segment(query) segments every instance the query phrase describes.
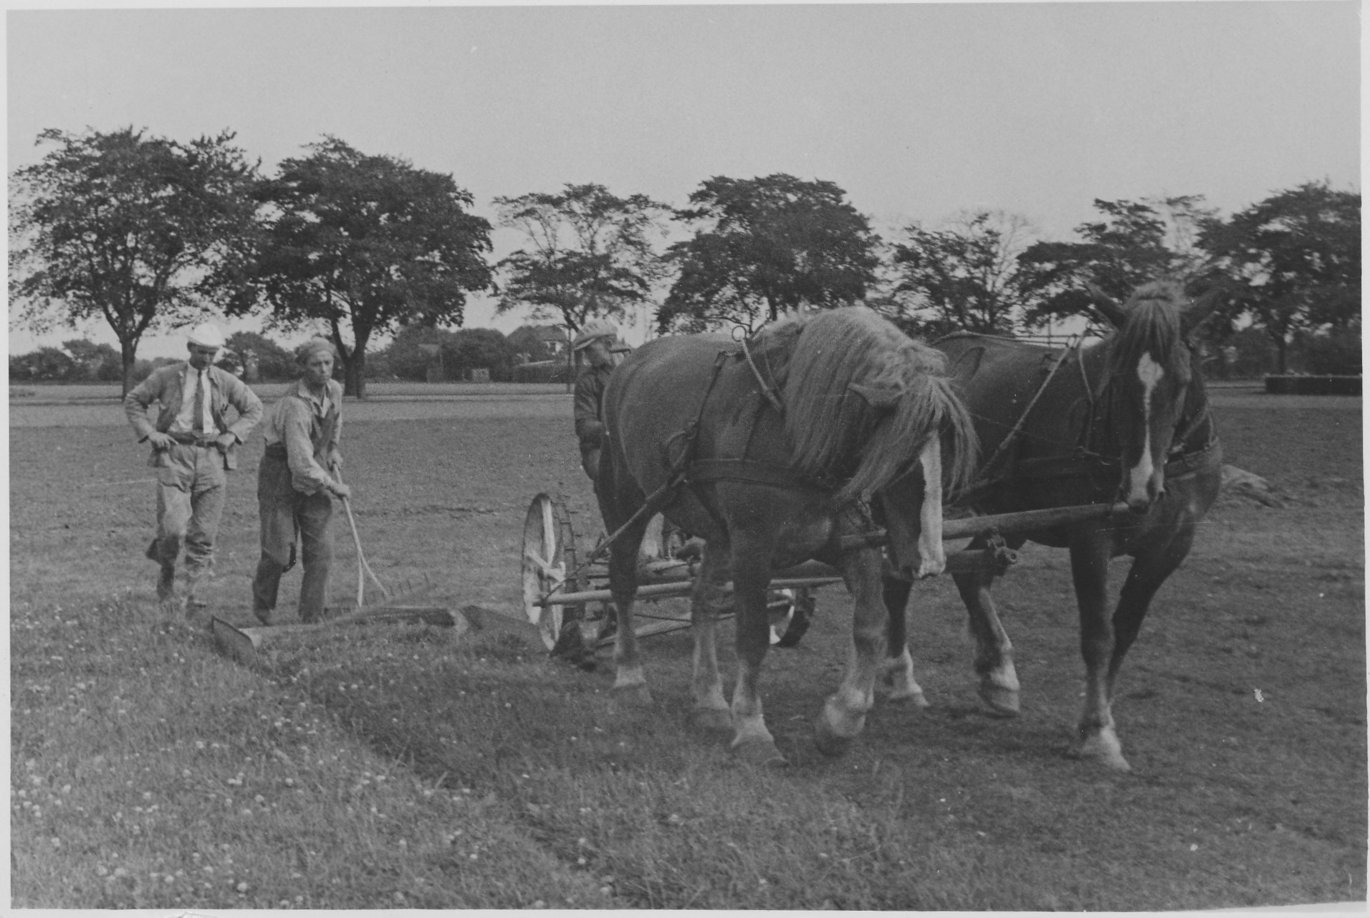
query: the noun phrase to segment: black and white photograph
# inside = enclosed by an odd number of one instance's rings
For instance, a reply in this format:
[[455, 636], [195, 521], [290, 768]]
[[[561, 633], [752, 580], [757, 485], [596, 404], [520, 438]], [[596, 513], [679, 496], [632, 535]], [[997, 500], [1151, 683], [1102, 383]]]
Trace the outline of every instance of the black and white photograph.
[[1368, 816], [1361, 196], [1364, 5], [1358, 0], [789, 3], [7, 3], [6, 8], [10, 816], [6, 906], [14, 910], [119, 910], [201, 918], [243, 911], [555, 910], [1366, 913]]

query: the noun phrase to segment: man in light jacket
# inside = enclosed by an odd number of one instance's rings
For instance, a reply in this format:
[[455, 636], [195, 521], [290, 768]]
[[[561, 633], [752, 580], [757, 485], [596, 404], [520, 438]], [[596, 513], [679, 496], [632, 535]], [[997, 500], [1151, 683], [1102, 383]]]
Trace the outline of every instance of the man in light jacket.
[[[152, 449], [149, 465], [157, 470], [157, 533], [145, 554], [160, 566], [156, 595], [165, 612], [176, 608], [175, 573], [178, 556], [184, 546], [187, 582], [185, 611], [188, 617], [197, 617], [203, 609], [212, 575], [216, 539], [225, 499], [226, 471], [236, 468], [238, 447], [262, 418], [263, 406], [251, 389], [232, 374], [212, 364], [225, 343], [222, 331], [210, 322], [197, 325], [188, 335], [189, 360], [159, 368], [124, 397], [125, 412], [140, 441], [149, 443]], [[149, 406], [160, 404], [154, 418], [149, 418]]]

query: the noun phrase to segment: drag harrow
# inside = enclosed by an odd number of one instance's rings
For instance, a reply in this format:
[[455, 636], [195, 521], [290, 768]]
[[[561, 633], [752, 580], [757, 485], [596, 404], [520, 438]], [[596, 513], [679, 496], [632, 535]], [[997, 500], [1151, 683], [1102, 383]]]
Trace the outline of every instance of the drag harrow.
[[[555, 646], [566, 621], [579, 621], [583, 645], [592, 647], [610, 644], [615, 626], [606, 561], [583, 564], [570, 511], [562, 500], [541, 492], [532, 499], [525, 520], [523, 536], [522, 577], [524, 608], [528, 621], [535, 625], [549, 651]], [[636, 630], [640, 637], [687, 629], [690, 625], [688, 612], [674, 614], [655, 603], [659, 600], [688, 597], [701, 560], [678, 531], [672, 531], [659, 515], [651, 520], [639, 556], [636, 618], [643, 620]], [[808, 629], [815, 606], [814, 587], [841, 581], [830, 568], [831, 575], [801, 580], [774, 579], [768, 601], [773, 646], [794, 647]]]

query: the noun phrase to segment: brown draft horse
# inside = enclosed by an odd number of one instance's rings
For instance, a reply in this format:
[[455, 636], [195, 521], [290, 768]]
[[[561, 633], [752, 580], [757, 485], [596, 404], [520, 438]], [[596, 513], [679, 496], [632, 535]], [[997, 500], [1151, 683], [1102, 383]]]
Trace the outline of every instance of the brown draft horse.
[[[1132, 511], [1093, 521], [1003, 535], [1012, 549], [1028, 540], [1069, 551], [1080, 622], [1080, 645], [1086, 669], [1085, 697], [1074, 754], [1127, 771], [1112, 712], [1115, 682], [1124, 657], [1137, 636], [1154, 593], [1189, 553], [1198, 523], [1220, 491], [1222, 455], [1190, 333], [1215, 306], [1216, 290], [1190, 305], [1178, 283], [1156, 282], [1137, 288], [1124, 308], [1093, 291], [1095, 302], [1116, 329], [1093, 348], [1059, 350], [986, 335], [954, 334], [935, 343], [948, 357], [957, 388], [973, 416], [985, 457], [976, 482], [957, 503], [980, 513], [996, 513], [1123, 500]], [[1019, 690], [1011, 643], [1000, 622], [991, 594], [994, 573], [956, 574], [955, 581], [969, 614], [981, 697], [994, 712], [1011, 716], [1019, 711]], [[888, 577], [885, 598], [891, 612], [889, 644], [896, 693], [923, 704], [906, 643], [905, 607], [911, 584]], [[1108, 569], [1110, 558], [1125, 554], [1134, 558], [1113, 614], [1108, 616]], [[978, 537], [970, 547], [982, 548], [987, 540]]]
[[[911, 577], [933, 576], [946, 566], [941, 537], [942, 488], [964, 483], [974, 463], [974, 437], [969, 417], [940, 372], [945, 359], [864, 307], [847, 307], [786, 318], [740, 344], [722, 335], [699, 335], [659, 338], [637, 349], [612, 375], [603, 402], [607, 432], [596, 489], [610, 541], [609, 582], [617, 612], [615, 691], [641, 703], [651, 703], [632, 623], [638, 548], [649, 516], [658, 509], [681, 528], [705, 539], [703, 561], [692, 592], [693, 704], [696, 720], [707, 728], [733, 731], [732, 749], [754, 762], [784, 764], [764, 721], [758, 682], [770, 639], [765, 595], [773, 572], [814, 558], [838, 569], [854, 599], [853, 648], [840, 688], [827, 700], [815, 724], [815, 741], [825, 753], [840, 753], [860, 731], [874, 698], [874, 682], [884, 657], [887, 615], [882, 598], [882, 552], [861, 537], [873, 528], [865, 499], [890, 533], [893, 562]], [[730, 602], [735, 611], [738, 676], [730, 707], [725, 701], [716, 653], [715, 618]]]

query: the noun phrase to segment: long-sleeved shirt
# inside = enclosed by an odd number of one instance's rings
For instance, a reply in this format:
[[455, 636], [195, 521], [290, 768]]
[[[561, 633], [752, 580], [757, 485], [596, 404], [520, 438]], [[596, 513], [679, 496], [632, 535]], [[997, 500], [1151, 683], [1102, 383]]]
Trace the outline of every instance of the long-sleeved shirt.
[[308, 495], [332, 486], [335, 480], [330, 470], [337, 459], [342, 421], [341, 410], [343, 391], [341, 384], [333, 380], [328, 381], [321, 397], [311, 393], [304, 381], [300, 380], [292, 384], [268, 412], [263, 431], [268, 448], [275, 444], [284, 445], [294, 489]]
[[[184, 409], [194, 410], [186, 386], [194, 386], [195, 376], [187, 361], [159, 368], [128, 393], [124, 400], [126, 416], [142, 442], [153, 432], [168, 432], [181, 429], [176, 420]], [[223, 433], [232, 433], [240, 444], [263, 417], [263, 405], [249, 387], [236, 377], [219, 367], [210, 367], [207, 371], [209, 419], [212, 429], [205, 432], [213, 438]], [[236, 466], [237, 444], [224, 452], [225, 467], [232, 469]], [[148, 417], [148, 408], [155, 403], [160, 405], [155, 421]], [[226, 410], [233, 407], [239, 416], [231, 423], [227, 420]], [[155, 466], [159, 460], [159, 451], [154, 451], [150, 463]]]

